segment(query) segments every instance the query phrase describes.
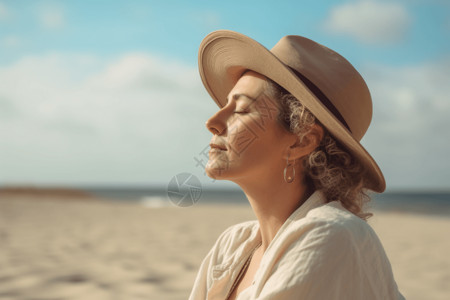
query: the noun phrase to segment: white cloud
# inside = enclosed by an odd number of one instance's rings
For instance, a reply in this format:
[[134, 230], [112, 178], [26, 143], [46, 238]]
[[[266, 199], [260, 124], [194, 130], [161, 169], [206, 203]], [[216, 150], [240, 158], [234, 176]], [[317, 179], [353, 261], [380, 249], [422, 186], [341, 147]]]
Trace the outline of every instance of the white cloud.
[[23, 40], [19, 37], [14, 35], [10, 35], [3, 38], [0, 42], [0, 43], [3, 47], [10, 48], [15, 48], [21, 45], [22, 45]]
[[365, 0], [356, 2], [342, 4], [333, 8], [325, 24], [325, 28], [331, 33], [348, 35], [362, 42], [372, 44], [382, 44], [395, 43], [404, 39], [411, 22], [411, 18], [405, 8], [405, 7], [398, 3], [386, 2], [381, 2], [370, 0]]
[[443, 26], [445, 31], [450, 32], [450, 11], [449, 9], [449, 13], [448, 13], [446, 18], [445, 19]]
[[65, 23], [65, 19], [64, 12], [62, 8], [63, 7], [53, 5], [53, 6], [46, 5], [41, 8], [38, 16], [41, 26], [48, 29], [60, 29], [64, 27]]
[[371, 90], [374, 106], [374, 118], [364, 142], [380, 164], [391, 187], [449, 187], [448, 182], [450, 175], [450, 161], [447, 156], [450, 148], [450, 97], [450, 87], [448, 83], [450, 79], [450, 58], [442, 61], [406, 67], [369, 66], [365, 71], [365, 77]]
[[[0, 182], [33, 183], [106, 183], [114, 182], [138, 184], [155, 182], [166, 183], [176, 174], [182, 172], [193, 172], [204, 182], [211, 182], [203, 173], [201, 166], [196, 166], [194, 157], [201, 158], [199, 154], [208, 144], [211, 136], [203, 123], [218, 109], [202, 87], [196, 67], [143, 53], [129, 53], [114, 59], [105, 59], [97, 56], [57, 54], [28, 57], [0, 70]], [[450, 176], [450, 161], [447, 156], [450, 145], [450, 86], [450, 59], [442, 61], [406, 67], [368, 66], [362, 71], [374, 99], [374, 119], [363, 143], [380, 165], [386, 176], [388, 187], [447, 187]]]
[[220, 26], [221, 20], [220, 16], [217, 12], [213, 11], [202, 11], [195, 13], [191, 14], [191, 21], [197, 24], [203, 28], [206, 28], [211, 30], [215, 29]]
[[0, 21], [8, 20], [7, 19], [9, 15], [9, 12], [5, 4], [1, 2], [0, 3]]
[[194, 157], [208, 144], [210, 137], [204, 125], [205, 120], [215, 111], [215, 106], [203, 90], [196, 68], [146, 54], [131, 53], [108, 62], [98, 57], [55, 54], [25, 58], [11, 66], [0, 68], [0, 163], [1, 167], [0, 182], [56, 183], [60, 182], [97, 183], [107, 182], [136, 183], [167, 182], [178, 172], [189, 172], [202, 176], [203, 171], [195, 165]]

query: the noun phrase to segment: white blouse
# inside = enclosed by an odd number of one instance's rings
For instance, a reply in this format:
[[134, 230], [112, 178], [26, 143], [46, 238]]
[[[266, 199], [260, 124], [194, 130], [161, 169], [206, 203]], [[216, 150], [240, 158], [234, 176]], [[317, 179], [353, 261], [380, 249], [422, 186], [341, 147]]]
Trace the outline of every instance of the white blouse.
[[[289, 299], [321, 299], [361, 299], [370, 300], [374, 299], [385, 300], [404, 299], [397, 287], [390, 264], [382, 245], [375, 232], [367, 223], [344, 208], [339, 202], [335, 201], [326, 204], [321, 192], [317, 191], [286, 220], [269, 245], [264, 254], [252, 284], [238, 295], [237, 300], [258, 299], [274, 299], [278, 300]], [[232, 226], [223, 232], [202, 262], [189, 299], [194, 300], [224, 300], [251, 252], [261, 241], [258, 221], [250, 221]]]

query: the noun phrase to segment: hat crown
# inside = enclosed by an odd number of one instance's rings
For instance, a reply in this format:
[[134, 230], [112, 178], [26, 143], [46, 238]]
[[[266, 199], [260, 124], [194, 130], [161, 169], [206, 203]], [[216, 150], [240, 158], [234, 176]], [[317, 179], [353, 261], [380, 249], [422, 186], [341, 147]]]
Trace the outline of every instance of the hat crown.
[[322, 45], [304, 37], [290, 35], [282, 38], [270, 51], [286, 65], [293, 69], [305, 77], [310, 81], [324, 94], [346, 122], [351, 132], [355, 139], [360, 140], [367, 130], [370, 124], [372, 116], [372, 103], [370, 93], [364, 80], [352, 65], [343, 57], [334, 51]]

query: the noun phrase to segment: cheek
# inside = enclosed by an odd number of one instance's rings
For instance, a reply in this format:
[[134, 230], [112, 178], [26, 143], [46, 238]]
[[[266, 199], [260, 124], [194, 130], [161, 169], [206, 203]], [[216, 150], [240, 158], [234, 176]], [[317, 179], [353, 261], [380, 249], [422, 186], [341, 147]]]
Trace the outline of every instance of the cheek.
[[277, 119], [280, 112], [278, 107], [275, 101], [270, 98], [266, 96], [262, 96], [255, 105], [255, 108], [257, 112], [257, 116], [254, 120], [257, 126], [264, 130], [265, 130], [267, 126], [273, 126], [273, 124]]
[[249, 121], [249, 115], [244, 117], [239, 117], [235, 118], [228, 128], [228, 144], [230, 153], [234, 156], [241, 156], [258, 138], [258, 134]]
[[277, 119], [279, 112], [279, 110], [273, 100], [267, 97], [262, 97], [253, 105], [255, 111], [251, 113], [243, 115], [237, 115], [228, 125], [228, 142], [230, 149], [234, 155], [239, 156], [258, 140], [264, 138], [269, 132], [274, 130], [277, 125]]
[[276, 163], [278, 157], [281, 158], [286, 144], [283, 138], [286, 133], [277, 121], [266, 121], [264, 130], [259, 130], [253, 126], [240, 127], [236, 129], [233, 138], [232, 143], [229, 144], [232, 149], [230, 158], [240, 160], [243, 162], [250, 164], [261, 164], [263, 161], [265, 165], [272, 165], [272, 163]]

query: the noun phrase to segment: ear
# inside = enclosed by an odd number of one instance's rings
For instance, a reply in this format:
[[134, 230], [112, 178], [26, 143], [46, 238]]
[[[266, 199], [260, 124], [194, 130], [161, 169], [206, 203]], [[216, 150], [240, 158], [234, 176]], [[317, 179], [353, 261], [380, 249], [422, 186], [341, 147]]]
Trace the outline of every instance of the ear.
[[[293, 136], [294, 142], [290, 146], [289, 160], [298, 159], [302, 158], [308, 155], [317, 148], [320, 144], [323, 138], [324, 134], [324, 130], [321, 126], [317, 124], [313, 124], [310, 130], [303, 138], [301, 142], [298, 136], [296, 135]], [[286, 156], [287, 158], [287, 153]]]

